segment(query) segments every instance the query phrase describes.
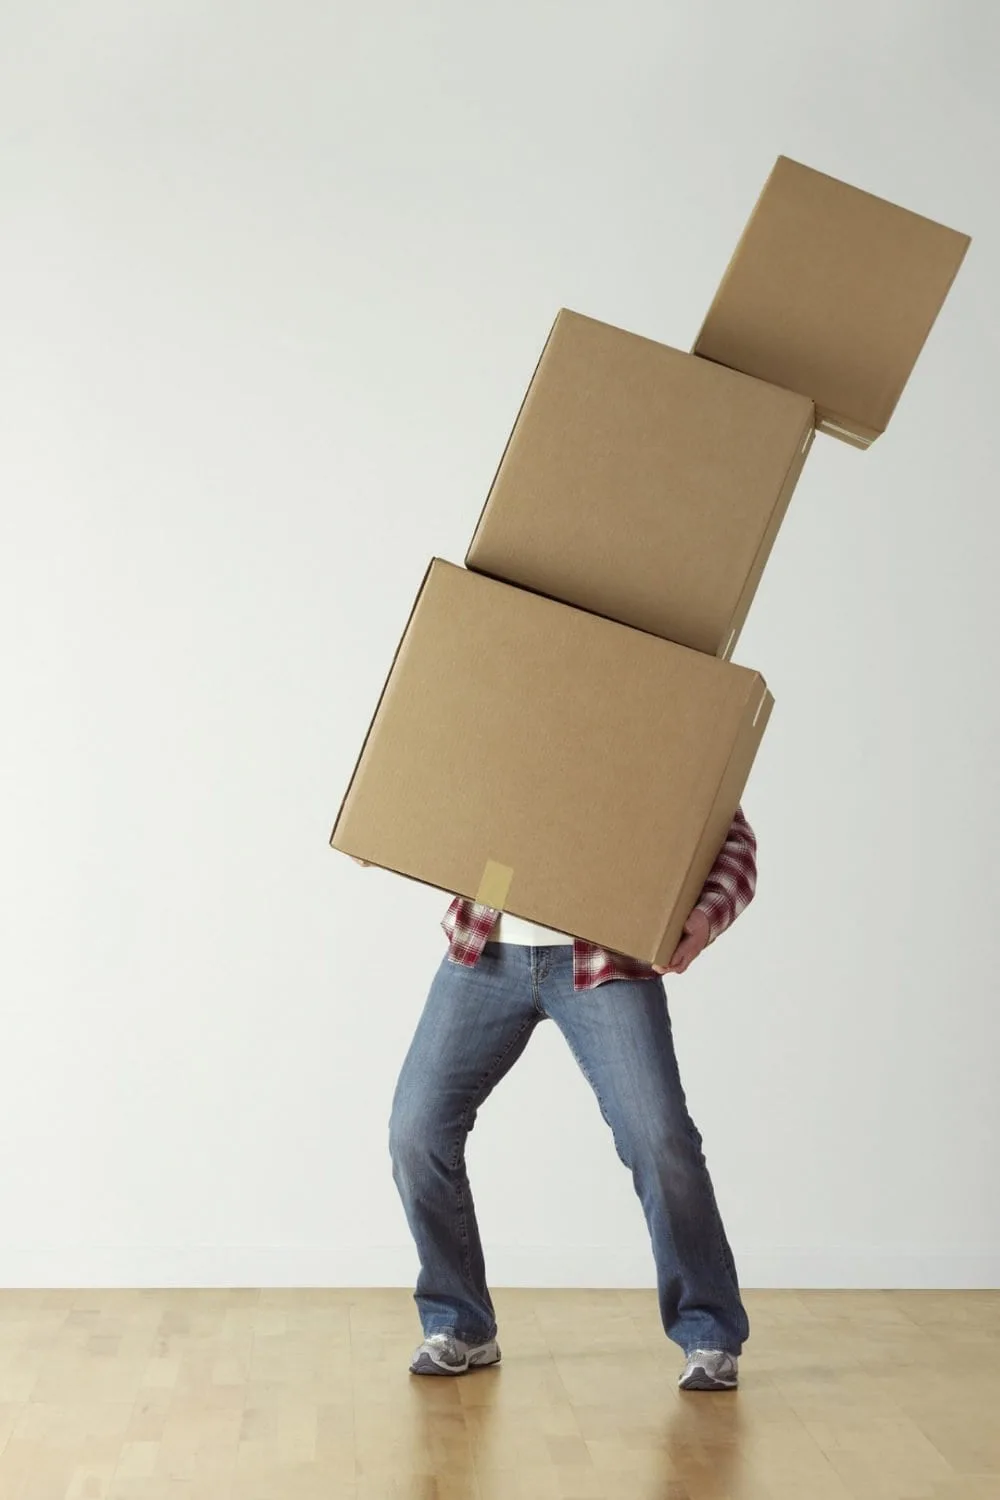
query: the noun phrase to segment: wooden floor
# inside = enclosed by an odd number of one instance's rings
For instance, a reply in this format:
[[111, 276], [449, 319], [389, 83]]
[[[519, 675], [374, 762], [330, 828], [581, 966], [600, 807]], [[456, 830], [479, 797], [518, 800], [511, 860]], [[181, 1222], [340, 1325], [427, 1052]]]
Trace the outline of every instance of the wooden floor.
[[512, 1291], [498, 1294], [504, 1365], [455, 1380], [409, 1378], [405, 1367], [416, 1337], [414, 1310], [407, 1292], [239, 1291], [0, 1292], [0, 1500], [518, 1500], [539, 1497], [592, 1500], [1000, 1500], [1000, 1294], [911, 1292], [747, 1292], [754, 1333], [743, 1358], [741, 1391], [720, 1395], [678, 1393], [679, 1353], [659, 1332], [654, 1296], [645, 1292]]

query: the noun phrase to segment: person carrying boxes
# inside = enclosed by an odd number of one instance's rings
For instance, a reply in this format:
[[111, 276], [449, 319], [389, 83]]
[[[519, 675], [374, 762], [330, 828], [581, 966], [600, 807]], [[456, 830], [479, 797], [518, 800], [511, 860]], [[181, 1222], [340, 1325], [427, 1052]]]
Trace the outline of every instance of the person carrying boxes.
[[864, 450], [884, 432], [968, 247], [970, 237], [780, 156], [757, 203], [690, 354], [563, 309], [553, 324], [461, 568], [431, 561], [330, 839], [344, 854], [456, 892], [443, 923], [449, 941], [396, 1085], [389, 1131], [393, 1173], [421, 1261], [415, 1296], [424, 1336], [409, 1366], [414, 1375], [457, 1375], [500, 1361], [496, 1321], [465, 1163], [465, 1146], [482, 1104], [516, 1063], [541, 1020], [555, 1021], [592, 1089], [641, 1202], [651, 1238], [663, 1330], [684, 1351], [683, 1390], [734, 1390], [749, 1327], [734, 1260], [678, 1071], [663, 975], [681, 974], [747, 907], [756, 890], [756, 840], [739, 803], [774, 702], [761, 675], [732, 663], [734, 651], [817, 430]]

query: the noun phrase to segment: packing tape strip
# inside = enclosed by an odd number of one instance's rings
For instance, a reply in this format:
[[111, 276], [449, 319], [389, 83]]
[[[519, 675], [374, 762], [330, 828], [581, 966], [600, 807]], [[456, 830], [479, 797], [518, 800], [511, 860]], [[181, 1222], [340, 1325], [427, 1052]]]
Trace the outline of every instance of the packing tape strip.
[[766, 687], [759, 703], [753, 719], [751, 727], [755, 728], [768, 697], [768, 690]]
[[504, 910], [514, 873], [512, 868], [492, 860], [487, 859], [475, 899], [476, 904], [496, 910]]
[[816, 424], [817, 430], [843, 438], [859, 447], [866, 449], [873, 443], [874, 439], [855, 432], [850, 429], [827, 418], [820, 418]]

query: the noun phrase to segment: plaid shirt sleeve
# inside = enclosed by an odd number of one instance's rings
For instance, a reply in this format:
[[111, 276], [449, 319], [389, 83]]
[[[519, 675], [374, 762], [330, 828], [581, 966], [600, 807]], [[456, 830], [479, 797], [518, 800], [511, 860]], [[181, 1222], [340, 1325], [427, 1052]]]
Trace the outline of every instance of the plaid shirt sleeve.
[[729, 831], [696, 905], [708, 918], [710, 926], [710, 941], [715, 941], [749, 905], [755, 894], [757, 874], [756, 855], [757, 845], [755, 835], [741, 808], [738, 808]]

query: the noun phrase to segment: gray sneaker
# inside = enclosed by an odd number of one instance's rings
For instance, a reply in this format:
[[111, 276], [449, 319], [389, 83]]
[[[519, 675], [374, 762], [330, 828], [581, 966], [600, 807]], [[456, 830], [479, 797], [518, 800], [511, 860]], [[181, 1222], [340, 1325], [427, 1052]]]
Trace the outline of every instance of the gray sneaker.
[[442, 1333], [430, 1336], [416, 1350], [410, 1365], [410, 1372], [417, 1375], [459, 1375], [467, 1373], [471, 1368], [488, 1366], [498, 1363], [501, 1358], [501, 1351], [495, 1339], [479, 1345], [469, 1345], [450, 1334]]
[[682, 1390], [703, 1391], [733, 1390], [738, 1387], [738, 1358], [722, 1350], [695, 1349], [688, 1357], [685, 1368], [679, 1380], [679, 1385]]

